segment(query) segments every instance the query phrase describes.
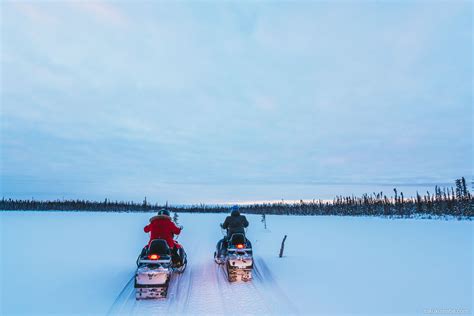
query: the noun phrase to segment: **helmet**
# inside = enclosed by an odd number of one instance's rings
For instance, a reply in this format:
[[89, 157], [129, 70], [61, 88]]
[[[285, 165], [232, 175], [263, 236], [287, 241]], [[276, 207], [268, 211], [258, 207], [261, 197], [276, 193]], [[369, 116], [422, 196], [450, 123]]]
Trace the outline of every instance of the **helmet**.
[[232, 206], [230, 210], [231, 210], [231, 216], [240, 216], [239, 207], [238, 205], [233, 205], [235, 206]]
[[158, 215], [161, 215], [170, 216], [170, 212], [169, 211], [165, 209], [161, 209], [158, 213]]

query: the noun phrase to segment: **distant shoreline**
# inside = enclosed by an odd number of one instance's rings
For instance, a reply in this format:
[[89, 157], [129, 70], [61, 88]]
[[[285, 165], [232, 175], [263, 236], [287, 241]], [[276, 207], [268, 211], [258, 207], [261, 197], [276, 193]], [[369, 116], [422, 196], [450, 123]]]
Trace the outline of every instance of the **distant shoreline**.
[[173, 212], [200, 213], [215, 213], [228, 212], [230, 204], [239, 204], [243, 213], [253, 214], [284, 215], [327, 215], [350, 216], [379, 216], [407, 218], [419, 217], [428, 218], [434, 217], [439, 218], [449, 216], [460, 219], [474, 219], [474, 196], [469, 192], [465, 178], [455, 180], [455, 187], [446, 188], [435, 187], [435, 193], [426, 192], [423, 196], [418, 194], [414, 197], [406, 197], [394, 187], [394, 195], [388, 196], [381, 192], [375, 192], [357, 197], [353, 195], [349, 196], [337, 196], [331, 200], [253, 201], [249, 203], [228, 202], [224, 204], [170, 205], [151, 204], [145, 199], [142, 203], [104, 200], [100, 202], [85, 200], [22, 200], [1, 198], [0, 203], [0, 211], [60, 211], [93, 212], [154, 212], [165, 207]]

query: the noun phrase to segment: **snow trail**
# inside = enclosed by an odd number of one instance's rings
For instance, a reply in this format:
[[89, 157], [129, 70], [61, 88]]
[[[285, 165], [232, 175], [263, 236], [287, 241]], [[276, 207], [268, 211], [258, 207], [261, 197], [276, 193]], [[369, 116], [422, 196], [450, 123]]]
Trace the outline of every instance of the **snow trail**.
[[216, 242], [215, 230], [202, 230], [197, 236], [182, 241], [188, 256], [188, 265], [183, 274], [172, 274], [167, 299], [145, 300], [136, 301], [133, 278], [128, 282], [115, 301], [113, 306], [110, 310], [109, 315], [150, 315], [154, 314], [231, 315], [245, 315], [256, 314], [261, 315], [294, 314], [296, 310], [289, 307], [288, 300], [281, 291], [262, 257], [256, 257], [252, 281], [228, 283], [224, 265], [217, 265], [212, 258]]
[[285, 295], [274, 279], [262, 258], [257, 257], [255, 261], [254, 276], [253, 281], [229, 283], [226, 276], [224, 266], [215, 264], [210, 257], [206, 262], [195, 265], [189, 262], [187, 270], [183, 274], [173, 275], [167, 298], [154, 300], [136, 300], [133, 279], [131, 278], [116, 299], [108, 314], [113, 315], [150, 315], [160, 313], [173, 314], [185, 314], [202, 315], [206, 314], [221, 315], [244, 315], [257, 314], [261, 315], [278, 314], [296, 314], [297, 310]]
[[145, 300], [138, 301], [135, 299], [134, 276], [130, 279], [120, 293], [110, 309], [107, 315], [144, 315], [160, 313], [174, 314], [178, 314], [182, 313], [182, 303], [188, 299], [188, 292], [191, 280], [192, 272], [190, 268], [187, 269], [190, 269], [183, 274], [173, 275], [169, 287], [167, 299]]

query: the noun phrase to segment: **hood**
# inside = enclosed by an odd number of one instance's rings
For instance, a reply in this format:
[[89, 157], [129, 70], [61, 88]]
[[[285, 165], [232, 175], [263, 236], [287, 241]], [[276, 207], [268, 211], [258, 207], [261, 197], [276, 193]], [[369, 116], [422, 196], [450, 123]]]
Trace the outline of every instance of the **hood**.
[[234, 210], [231, 212], [231, 216], [236, 217], [240, 216], [240, 212], [238, 210]]
[[158, 215], [154, 216], [149, 219], [150, 223], [153, 221], [163, 219], [167, 220], [171, 220], [171, 217], [164, 215]]

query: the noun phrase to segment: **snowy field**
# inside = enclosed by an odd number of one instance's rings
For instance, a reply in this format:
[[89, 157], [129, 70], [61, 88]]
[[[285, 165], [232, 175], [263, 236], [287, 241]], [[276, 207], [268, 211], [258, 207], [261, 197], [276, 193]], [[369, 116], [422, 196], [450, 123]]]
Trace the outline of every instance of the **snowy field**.
[[[139, 315], [178, 314], [227, 314], [378, 315], [420, 315], [458, 312], [471, 315], [473, 309], [473, 260], [473, 222], [465, 221], [331, 217], [267, 216], [268, 230], [264, 229], [259, 216], [248, 216], [250, 223], [248, 237], [253, 241], [257, 263], [254, 280], [250, 283], [228, 284], [221, 271], [212, 260], [215, 244], [222, 235], [217, 225], [224, 220], [225, 214], [180, 214], [179, 221], [185, 228], [179, 239], [188, 253], [189, 267], [183, 275], [174, 279], [167, 300], [135, 302], [131, 281], [138, 252], [147, 241], [147, 236], [142, 230], [151, 214], [2, 212], [0, 216], [0, 285], [0, 315], [7, 315], [95, 315], [116, 314]], [[288, 234], [284, 258], [277, 258], [282, 236]]]

